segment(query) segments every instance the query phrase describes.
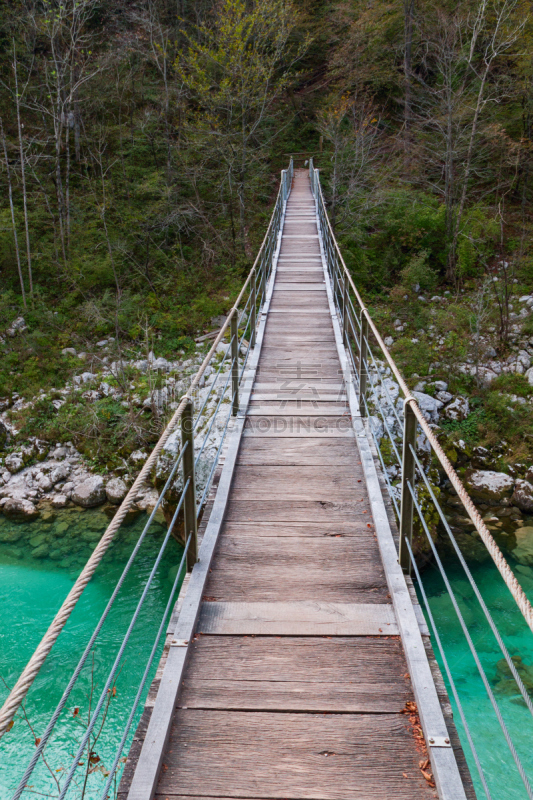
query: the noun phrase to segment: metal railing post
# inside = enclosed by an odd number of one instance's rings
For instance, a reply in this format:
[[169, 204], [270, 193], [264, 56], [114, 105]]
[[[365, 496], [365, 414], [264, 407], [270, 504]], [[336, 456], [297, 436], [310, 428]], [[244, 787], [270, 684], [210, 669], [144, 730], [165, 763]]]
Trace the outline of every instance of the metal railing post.
[[238, 331], [238, 324], [237, 313], [235, 310], [231, 319], [231, 348], [232, 370], [232, 412], [233, 416], [237, 415], [239, 407], [239, 373], [238, 354], [239, 350]]
[[250, 335], [251, 348], [255, 347], [256, 341], [257, 308], [257, 289], [256, 272], [254, 271], [251, 282], [252, 283], [251, 290], [251, 337]]
[[359, 405], [360, 413], [362, 417], [366, 416], [365, 400], [367, 384], [367, 367], [366, 365], [367, 357], [368, 321], [363, 312], [361, 315], [361, 325], [359, 349]]
[[399, 551], [399, 562], [404, 572], [410, 575], [412, 567], [409, 551], [405, 543], [407, 540], [412, 548], [413, 521], [413, 512], [414, 506], [413, 497], [408, 485], [414, 489], [415, 473], [415, 464], [414, 451], [416, 447], [417, 420], [409, 402], [405, 401], [404, 406], [404, 432], [403, 439], [402, 474]]
[[[260, 301], [262, 305], [264, 303], [265, 295], [266, 282], [265, 277], [265, 272], [266, 268], [265, 264], [265, 260], [266, 259], [262, 258], [260, 266], [260, 278], [259, 283]], [[268, 253], [268, 245], [266, 250]]]
[[343, 305], [343, 342], [346, 348], [349, 344], [348, 333], [348, 280], [346, 275], [344, 273]]
[[197, 520], [196, 505], [194, 434], [193, 407], [193, 401], [189, 399], [183, 411], [181, 419], [181, 430], [182, 446], [184, 450], [182, 462], [183, 468], [183, 481], [185, 486], [184, 511], [184, 542], [190, 534], [191, 538], [187, 554], [187, 570], [191, 571], [198, 558]]

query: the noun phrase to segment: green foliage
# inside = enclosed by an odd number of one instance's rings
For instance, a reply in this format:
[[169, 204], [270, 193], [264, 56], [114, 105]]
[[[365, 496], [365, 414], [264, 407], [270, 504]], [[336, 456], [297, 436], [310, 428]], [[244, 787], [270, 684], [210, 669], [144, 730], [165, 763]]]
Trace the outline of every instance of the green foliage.
[[394, 358], [404, 375], [409, 378], [414, 372], [421, 376], [425, 376], [429, 374], [429, 369], [432, 359], [431, 354], [425, 342], [412, 342], [410, 339], [402, 337], [395, 344], [392, 349]]
[[505, 373], [498, 376], [496, 380], [490, 385], [491, 392], [514, 394], [520, 397], [529, 397], [533, 396], [533, 388], [526, 377], [522, 375], [511, 373]]
[[341, 234], [341, 239], [346, 252], [348, 265], [360, 283], [375, 290], [384, 285], [391, 286], [398, 280], [409, 280], [410, 273], [420, 275], [428, 289], [432, 288], [442, 274], [445, 265], [444, 258], [445, 247], [444, 234], [444, 209], [435, 198], [425, 193], [391, 189], [380, 198], [380, 203], [373, 211], [367, 223]]
[[466, 419], [459, 421], [452, 421], [446, 420], [441, 423], [441, 426], [445, 432], [456, 433], [469, 444], [480, 443], [481, 435], [481, 427], [487, 424], [488, 418], [486, 411], [482, 408], [476, 408], [470, 413]]
[[417, 285], [423, 290], [427, 290], [431, 291], [435, 287], [437, 280], [437, 276], [434, 270], [432, 270], [428, 264], [428, 252], [423, 250], [418, 253], [411, 258], [406, 266], [401, 270], [401, 282], [406, 288], [411, 289]]
[[484, 265], [488, 264], [494, 256], [497, 248], [500, 230], [498, 222], [494, 215], [487, 212], [486, 208], [476, 205], [469, 209], [465, 217], [464, 223], [457, 249], [457, 272], [460, 277], [465, 278], [478, 275], [483, 272]]

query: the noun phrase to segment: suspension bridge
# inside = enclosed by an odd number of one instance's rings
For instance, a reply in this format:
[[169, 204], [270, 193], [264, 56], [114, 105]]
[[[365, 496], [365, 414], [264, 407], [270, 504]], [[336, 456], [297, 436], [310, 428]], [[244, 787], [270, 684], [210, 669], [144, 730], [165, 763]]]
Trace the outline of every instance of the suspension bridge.
[[[530, 630], [533, 625], [533, 609], [403, 380], [347, 270], [329, 223], [317, 169], [293, 170], [292, 162], [282, 177], [272, 219], [254, 265], [227, 320], [142, 471], [0, 711], [0, 734], [9, 736], [10, 725], [68, 619], [171, 435], [181, 429], [181, 446], [159, 498], [173, 514], [161, 553], [182, 516], [185, 548], [163, 619], [154, 622], [154, 639], [140, 657], [146, 667], [101, 787], [89, 796], [130, 800], [217, 798], [320, 800], [387, 798], [460, 800], [477, 797], [465, 754], [475, 769], [476, 784], [490, 800], [491, 790], [461, 703], [461, 696], [429, 605], [424, 616], [410, 577], [416, 577], [423, 602], [427, 600], [412, 548], [414, 519], [426, 535], [508, 748], [509, 769], [516, 769], [527, 797], [533, 797], [529, 780], [438, 553], [419, 497], [422, 488], [454, 547], [528, 713], [533, 714], [530, 696], [464, 559], [417, 453], [417, 437], [423, 435], [455, 490]], [[25, 797], [34, 771], [53, 741], [53, 734], [124, 579], [150, 529], [154, 509], [91, 638], [83, 647], [76, 671], [66, 678], [64, 693], [11, 797]], [[116, 676], [139, 611], [153, 587], [157, 559], [109, 672], [104, 678], [93, 714], [53, 797], [74, 797], [75, 776]], [[206, 471], [202, 459], [213, 424], [222, 431], [220, 444]], [[392, 486], [383, 457], [384, 438], [401, 471], [400, 486]], [[445, 684], [433, 651], [436, 644], [462, 726], [459, 740]], [[402, 400], [392, 397], [384, 376], [394, 379]], [[194, 392], [206, 382], [210, 389], [200, 404]], [[219, 343], [225, 343], [224, 357], [218, 362]], [[372, 420], [381, 419], [382, 437]]]

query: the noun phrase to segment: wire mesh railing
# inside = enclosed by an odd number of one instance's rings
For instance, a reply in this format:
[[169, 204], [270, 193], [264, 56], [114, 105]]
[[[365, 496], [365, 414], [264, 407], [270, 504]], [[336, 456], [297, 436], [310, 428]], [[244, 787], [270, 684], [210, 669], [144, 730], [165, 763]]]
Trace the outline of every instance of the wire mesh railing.
[[[502, 794], [500, 784], [494, 796], [533, 797], [525, 762], [531, 774], [533, 765], [521, 734], [517, 736], [516, 719], [509, 714], [508, 703], [502, 711], [502, 697], [496, 697], [493, 678], [486, 672], [496, 667], [495, 656], [479, 655], [479, 645], [485, 652], [489, 636], [493, 637], [495, 650], [514, 685], [513, 698], [522, 705], [526, 716], [523, 721], [531, 735], [533, 684], [520, 666], [521, 662], [506, 644], [460, 548], [438, 498], [439, 493], [430, 481], [431, 468], [438, 466], [456, 492], [466, 514], [485, 545], [529, 629], [524, 631], [528, 637], [533, 628], [533, 610], [522, 588], [442, 449], [432, 428], [406, 384], [379, 333], [345, 264], [330, 223], [317, 169], [310, 160], [310, 181], [316, 205], [323, 255], [326, 263], [361, 416], [376, 451], [397, 521], [399, 532], [398, 559], [405, 573], [414, 575], [451, 692], [461, 720], [465, 750], [479, 779], [478, 788], [491, 800], [490, 784], [494, 782], [493, 766], [476, 718], [472, 714], [472, 700], [464, 686], [464, 676], [453, 676], [457, 663], [456, 648], [450, 657], [449, 617], [454, 616], [458, 636], [462, 637], [482, 694], [488, 703], [487, 714], [492, 712], [510, 758], [506, 760], [501, 749], [498, 755], [506, 770], [515, 769], [520, 790], [513, 794]], [[447, 599], [446, 618], [433, 609], [424, 586], [425, 574], [415, 561], [414, 529], [432, 558], [432, 568], [437, 570]], [[474, 616], [467, 621], [463, 612], [466, 588], [454, 589], [435, 541], [437, 531], [448, 540], [471, 596], [485, 627], [481, 636]]]
[[98, 642], [102, 629], [147, 536], [159, 509], [164, 508], [169, 524], [125, 633], [119, 642], [109, 670], [99, 678], [102, 687], [82, 736], [71, 754], [68, 766], [60, 768], [61, 775], [54, 777], [55, 789], [46, 796], [63, 798], [80, 796], [76, 775], [85, 757], [91, 760], [90, 743], [94, 731], [105, 724], [106, 704], [123, 661], [124, 653], [140, 614], [155, 586], [155, 577], [171, 538], [178, 535], [183, 543], [183, 552], [162, 618], [158, 620], [156, 633], [147, 655], [143, 652], [144, 668], [109, 767], [102, 769], [106, 786], [101, 790], [91, 786], [90, 797], [112, 797], [137, 716], [162, 645], [161, 641], [186, 568], [190, 571], [198, 559], [198, 525], [232, 419], [239, 413], [241, 392], [249, 356], [256, 343], [256, 331], [260, 311], [264, 302], [279, 246], [286, 205], [293, 179], [292, 158], [288, 169], [282, 171], [279, 190], [269, 225], [254, 264], [231, 311], [158, 442], [50, 626], [0, 710], [0, 737], [12, 728], [15, 717], [46, 659], [132, 506], [140, 488], [156, 475], [162, 486], [158, 500], [143, 529], [103, 611], [87, 643], [80, 642], [81, 655], [73, 673], [65, 678], [65, 687], [60, 700], [41, 735], [13, 794], [12, 800], [34, 793], [35, 788], [30, 782], [37, 765], [44, 761], [57, 724], [68, 711], [68, 703], [78, 680]]

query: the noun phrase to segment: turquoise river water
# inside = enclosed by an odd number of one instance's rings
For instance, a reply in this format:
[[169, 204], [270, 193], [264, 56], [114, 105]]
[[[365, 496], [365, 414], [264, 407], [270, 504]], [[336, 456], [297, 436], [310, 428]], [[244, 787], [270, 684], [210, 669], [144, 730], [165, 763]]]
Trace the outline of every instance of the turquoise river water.
[[[528, 795], [509, 749], [442, 579], [435, 565], [423, 571], [422, 581], [473, 740], [484, 772], [490, 795], [495, 800], [527, 800]], [[533, 718], [518, 691], [491, 630], [483, 615], [473, 591], [457, 559], [450, 557], [443, 563], [485, 673], [529, 781], [533, 783]], [[533, 636], [491, 559], [481, 563], [469, 562], [469, 567], [530, 696], [533, 696]], [[486, 798], [449, 686], [446, 680], [454, 714], [454, 718], [467, 758], [478, 798]], [[529, 599], [533, 601], [533, 568], [516, 563], [510, 552], [504, 552]], [[444, 670], [435, 640], [431, 640], [443, 674]]]
[[[17, 525], [0, 516], [0, 705], [7, 694], [7, 686], [12, 686], [43, 635], [109, 521], [102, 511], [73, 509], [48, 515], [48, 519]], [[40, 736], [116, 584], [118, 578], [147, 520], [143, 513], [121, 531], [89, 584], [29, 693], [25, 706], [25, 717], [19, 714], [13, 728], [0, 740], [0, 799], [7, 800], [18, 784], [28, 760], [35, 749], [35, 739]], [[86, 723], [100, 693], [159, 550], [166, 528], [162, 520], [153, 523], [60, 719], [45, 752], [47, 764], [39, 763], [23, 796], [58, 797], [58, 787], [85, 730]], [[171, 538], [124, 655], [114, 689], [109, 695], [104, 724], [98, 739], [83, 756], [68, 798], [99, 798], [105, 785], [105, 774], [114, 757], [165, 608], [182, 551], [179, 545]], [[131, 739], [142, 709], [142, 703], [129, 735]], [[154, 663], [153, 674], [159, 659], [159, 652]]]
[[[15, 524], [0, 516], [0, 702], [4, 699], [48, 626], [109, 520], [103, 512], [71, 509], [28, 524]], [[148, 518], [143, 514], [122, 531], [101, 564], [47, 660], [26, 700], [25, 717], [19, 715], [12, 730], [0, 742], [0, 800], [10, 798], [45, 726], [84, 647]], [[165, 528], [162, 519], [151, 528], [46, 750], [47, 764], [39, 764], [23, 796], [57, 797], [60, 784], [110, 668], [164, 536]], [[423, 581], [493, 800], [521, 800], [527, 796], [436, 566], [424, 570]], [[125, 654], [116, 684], [116, 693], [111, 693], [104, 725], [88, 762], [85, 753], [68, 798], [100, 798], [105, 782], [105, 771], [112, 762], [171, 589], [171, 582], [183, 550], [171, 539]], [[501, 662], [501, 654], [458, 562], [451, 556], [444, 562], [470, 633], [529, 779], [533, 781], [533, 720]], [[469, 565], [507, 646], [517, 664], [527, 688], [533, 693], [533, 638], [491, 560]], [[533, 601], [533, 568], [515, 563], [510, 552], [505, 552], [527, 594]], [[485, 797], [457, 711], [454, 715], [480, 799]], [[141, 711], [132, 725], [131, 738]]]

